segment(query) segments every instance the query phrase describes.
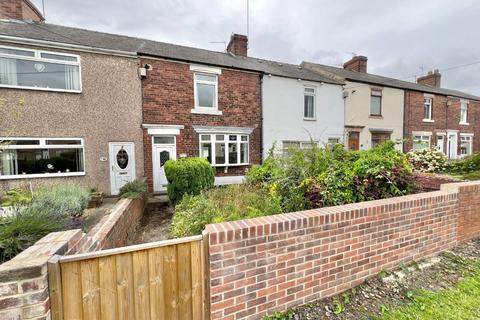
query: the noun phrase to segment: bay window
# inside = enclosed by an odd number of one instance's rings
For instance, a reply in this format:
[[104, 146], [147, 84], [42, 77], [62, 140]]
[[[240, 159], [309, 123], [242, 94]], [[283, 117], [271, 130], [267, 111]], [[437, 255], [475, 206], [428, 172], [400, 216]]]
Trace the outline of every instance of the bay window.
[[56, 53], [30, 49], [6, 47], [0, 46], [0, 87], [7, 87], [25, 89], [47, 90], [56, 91], [81, 92], [80, 61], [80, 57], [76, 55], [61, 53]]
[[9, 179], [33, 177], [40, 177], [49, 175], [56, 176], [82, 175], [85, 173], [84, 166], [84, 147], [82, 139], [52, 138], [0, 138], [3, 146], [0, 152], [0, 179]]
[[247, 165], [249, 164], [249, 139], [248, 135], [234, 134], [200, 134], [200, 156], [205, 158], [214, 166], [224, 166]]

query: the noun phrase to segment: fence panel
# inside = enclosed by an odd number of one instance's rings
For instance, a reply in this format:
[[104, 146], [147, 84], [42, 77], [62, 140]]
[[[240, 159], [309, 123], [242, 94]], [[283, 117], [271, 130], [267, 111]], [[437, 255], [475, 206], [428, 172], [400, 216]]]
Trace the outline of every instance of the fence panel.
[[209, 301], [206, 277], [207, 277], [205, 245], [201, 236], [191, 237], [112, 249], [90, 253], [60, 257], [56, 256], [49, 261], [50, 288], [52, 304], [52, 320], [99, 319], [153, 320], [162, 319], [169, 320], [184, 319], [208, 320]]

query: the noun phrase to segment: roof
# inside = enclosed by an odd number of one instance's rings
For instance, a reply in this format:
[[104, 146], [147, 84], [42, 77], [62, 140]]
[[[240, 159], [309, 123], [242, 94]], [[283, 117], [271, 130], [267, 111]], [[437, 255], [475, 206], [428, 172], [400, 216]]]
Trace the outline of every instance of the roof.
[[83, 29], [44, 23], [37, 23], [9, 20], [0, 20], [0, 36], [5, 36], [33, 40], [37, 40], [69, 45], [86, 47], [93, 50], [97, 49], [113, 51], [145, 56], [150, 56], [231, 68], [245, 70], [291, 78], [320, 82], [324, 82], [341, 85], [344, 81], [337, 81], [329, 77], [324, 76], [296, 65], [249, 57], [236, 56], [230, 53], [207, 50], [121, 35], [99, 32]]
[[352, 71], [341, 68], [319, 64], [308, 62], [303, 62], [301, 65], [315, 70], [325, 76], [331, 75], [335, 80], [347, 80], [372, 84], [395, 88], [404, 89], [442, 95], [450, 96], [472, 100], [480, 100], [480, 97], [452, 89], [440, 88], [396, 79], [377, 75], [374, 74]]

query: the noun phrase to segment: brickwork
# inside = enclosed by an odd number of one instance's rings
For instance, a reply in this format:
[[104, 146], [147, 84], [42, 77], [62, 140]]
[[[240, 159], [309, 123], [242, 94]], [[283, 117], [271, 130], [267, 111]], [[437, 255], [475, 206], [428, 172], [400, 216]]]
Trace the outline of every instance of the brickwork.
[[[184, 154], [190, 157], [199, 155], [199, 135], [195, 132], [193, 125], [253, 128], [254, 132], [250, 136], [250, 164], [256, 164], [261, 162], [261, 86], [259, 74], [228, 69], [222, 69], [222, 73], [218, 77], [218, 108], [223, 115], [195, 114], [190, 111], [194, 108], [194, 84], [193, 73], [190, 69], [190, 64], [164, 60], [141, 58], [141, 65], [149, 64], [152, 68], [142, 82], [143, 98], [143, 123], [150, 124], [184, 125], [176, 139], [177, 157]], [[152, 154], [152, 138], [144, 129], [145, 173], [150, 191], [153, 191]], [[223, 166], [216, 169], [217, 176], [234, 175], [243, 175], [248, 167], [243, 165], [238, 167], [229, 167], [226, 173]]]
[[29, 20], [37, 22], [44, 21], [44, 19], [42, 15], [34, 5], [28, 0], [2, 0], [0, 3], [0, 19], [26, 20]]
[[429, 191], [435, 191], [440, 190], [442, 184], [457, 182], [461, 181], [460, 180], [451, 176], [438, 174], [415, 172], [415, 181], [419, 190], [426, 192]]
[[280, 310], [337, 294], [355, 286], [384, 269], [389, 269], [401, 263], [424, 258], [451, 248], [461, 242], [480, 235], [480, 183], [457, 183], [442, 186], [441, 191], [418, 194], [401, 197], [239, 221], [208, 225], [205, 232], [209, 240], [211, 310], [213, 319], [257, 319], [269, 312]]
[[47, 262], [50, 257], [56, 254], [64, 254], [80, 240], [81, 236], [81, 230], [71, 230], [69, 231], [52, 233], [46, 236], [11, 260], [5, 263], [0, 266], [0, 319], [9, 320], [28, 319], [37, 320], [50, 318], [50, 304], [48, 286]]
[[[467, 120], [469, 125], [460, 125], [460, 99], [438, 95], [434, 95], [433, 100], [432, 117], [435, 122], [424, 122], [424, 93], [413, 91], [405, 91], [405, 111], [404, 134], [407, 140], [404, 144], [404, 151], [408, 151], [412, 149], [412, 131], [428, 132], [432, 132], [431, 145], [435, 146], [437, 142], [437, 133], [441, 133], [445, 134], [448, 130], [458, 130], [458, 134], [463, 133], [467, 133], [474, 134], [473, 141], [473, 153], [480, 151], [480, 117], [480, 102], [476, 101], [469, 101]], [[460, 137], [459, 134], [457, 138], [458, 144], [457, 153], [459, 153], [460, 145]], [[445, 136], [444, 141], [444, 150], [447, 150], [446, 144], [447, 140]], [[450, 103], [447, 107], [447, 102]]]

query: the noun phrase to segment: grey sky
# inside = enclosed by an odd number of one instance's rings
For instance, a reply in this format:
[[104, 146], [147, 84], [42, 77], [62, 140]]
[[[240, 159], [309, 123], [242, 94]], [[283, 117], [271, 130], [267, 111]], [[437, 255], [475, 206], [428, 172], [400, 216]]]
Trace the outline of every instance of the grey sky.
[[[353, 53], [369, 56], [369, 72], [413, 81], [413, 75], [421, 75], [421, 65], [425, 71], [438, 67], [442, 73], [442, 86], [480, 95], [480, 44], [478, 34], [480, 11], [480, 1], [475, 0], [277, 0], [250, 0], [250, 56], [295, 63], [303, 60], [334, 65], [338, 65], [350, 58]], [[210, 43], [214, 41], [228, 41], [231, 32], [246, 34], [246, 0], [45, 0], [47, 22], [101, 31], [135, 36], [173, 43], [221, 51], [225, 45]], [[444, 69], [479, 61], [474, 65], [448, 70]], [[33, 0], [40, 8], [42, 0]]]

